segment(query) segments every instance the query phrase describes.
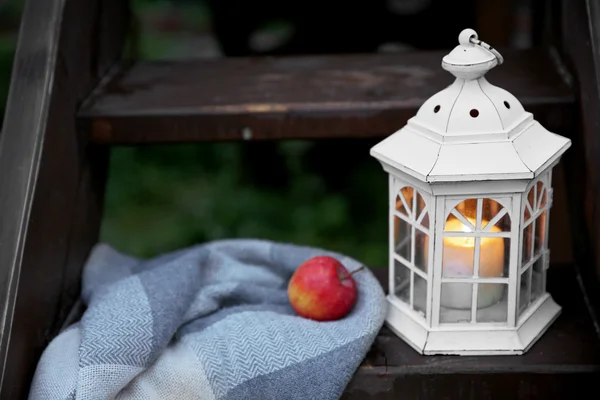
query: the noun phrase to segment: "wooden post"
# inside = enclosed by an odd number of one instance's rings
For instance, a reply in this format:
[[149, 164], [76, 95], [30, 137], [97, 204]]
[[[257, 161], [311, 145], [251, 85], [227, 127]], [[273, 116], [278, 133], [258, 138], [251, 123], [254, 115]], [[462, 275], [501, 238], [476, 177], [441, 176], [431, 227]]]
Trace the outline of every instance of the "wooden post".
[[81, 268], [99, 232], [108, 153], [105, 148], [88, 146], [86, 127], [76, 124], [75, 114], [80, 102], [88, 95], [111, 64], [120, 57], [129, 19], [127, 2], [118, 0], [31, 0], [25, 3], [16, 53], [3, 133], [0, 142], [0, 293], [2, 330], [0, 338], [0, 361], [2, 365], [1, 399], [25, 399], [38, 358], [49, 341], [57, 332], [78, 295]]

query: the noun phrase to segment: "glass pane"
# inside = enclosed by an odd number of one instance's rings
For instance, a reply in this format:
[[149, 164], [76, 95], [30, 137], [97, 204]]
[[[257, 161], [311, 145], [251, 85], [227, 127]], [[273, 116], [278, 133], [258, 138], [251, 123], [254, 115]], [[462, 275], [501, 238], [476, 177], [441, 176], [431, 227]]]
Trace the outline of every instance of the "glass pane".
[[[409, 211], [404, 205], [400, 196], [398, 195], [396, 199], [396, 211], [406, 216], [410, 216]], [[408, 202], [407, 205], [408, 206], [409, 206]]]
[[545, 280], [544, 257], [542, 256], [536, 260], [533, 265], [532, 276], [531, 301], [532, 302], [539, 298], [545, 291]]
[[531, 217], [531, 213], [529, 211], [527, 207], [525, 207], [524, 213], [524, 217], [523, 222], [527, 222]]
[[475, 237], [445, 237], [443, 243], [444, 241], [442, 260], [442, 275], [445, 277], [471, 277], [473, 274], [474, 249], [475, 241]]
[[544, 247], [546, 232], [547, 215], [547, 211], [543, 211], [535, 220], [535, 254], [539, 254]]
[[533, 243], [533, 225], [529, 224], [523, 231], [522, 254], [522, 267], [530, 261], [532, 257]]
[[414, 293], [413, 306], [414, 310], [420, 313], [424, 317], [426, 317], [427, 299], [427, 281], [417, 274], [414, 274]]
[[523, 313], [529, 304], [530, 296], [530, 282], [531, 268], [528, 268], [521, 276], [520, 288], [519, 299], [519, 316]]
[[547, 202], [547, 192], [546, 188], [543, 188], [543, 190], [538, 200], [539, 206], [539, 208], [542, 208], [546, 206]]
[[397, 297], [408, 304], [410, 304], [410, 276], [411, 272], [409, 268], [408, 268], [397, 260], [395, 260], [394, 265], [395, 285], [394, 292]]
[[503, 208], [497, 201], [488, 198], [484, 198], [482, 202], [482, 227], [485, 227], [488, 221], [492, 220]]
[[423, 232], [418, 229], [415, 229], [415, 258], [414, 262], [416, 267], [425, 272], [429, 271], [427, 267], [428, 265], [429, 253], [429, 236]]
[[440, 322], [450, 323], [463, 322], [470, 322], [471, 318], [472, 290], [472, 284], [466, 283], [442, 283], [441, 296]]
[[429, 229], [429, 215], [430, 214], [426, 213], [422, 221], [421, 220], [421, 224], [424, 228]]
[[538, 181], [536, 185], [536, 190], [537, 194], [535, 208], [536, 206], [536, 210], [540, 208], [541, 207], [540, 203], [542, 202], [544, 195], [545, 188], [544, 187], [543, 183], [540, 181]]
[[412, 234], [412, 228], [410, 224], [397, 216], [395, 216], [395, 245], [396, 253], [407, 261], [411, 262]]
[[507, 309], [508, 305], [507, 298], [507, 284], [479, 284], [478, 293], [478, 299], [477, 322], [507, 322]]
[[480, 254], [479, 277], [504, 277], [508, 276], [510, 256], [509, 254], [510, 248], [510, 238], [498, 238], [482, 237], [480, 241]]
[[482, 221], [482, 228], [487, 231], [494, 232], [510, 232], [511, 228], [511, 222], [510, 217], [508, 213], [506, 213], [495, 223], [493, 227], [488, 227], [487, 221]]
[[472, 232], [474, 227], [475, 227], [476, 221], [475, 219], [467, 219], [473, 226], [467, 226], [460, 220], [452, 214], [450, 214], [447, 219], [445, 227], [445, 231], [450, 232]]
[[[400, 192], [399, 196], [397, 198], [396, 206], [396, 210], [408, 216], [412, 215], [413, 201], [414, 189], [411, 187], [403, 187]], [[406, 202], [402, 202], [402, 196], [405, 201]]]
[[423, 198], [420, 193], [417, 193], [417, 203], [416, 205], [417, 207], [415, 215], [415, 219], [419, 218], [421, 215], [425, 210], [426, 204]]
[[472, 222], [476, 220], [477, 206], [477, 199], [467, 199], [458, 204], [455, 208], [457, 211], [468, 219], [473, 220]]
[[478, 301], [477, 308], [486, 308], [491, 306], [499, 302], [503, 297], [506, 284], [486, 283], [486, 284], [480, 282], [478, 290]]
[[528, 193], [527, 198], [529, 204], [532, 211], [535, 212], [536, 208], [535, 195], [535, 187], [536, 186], [532, 187]]

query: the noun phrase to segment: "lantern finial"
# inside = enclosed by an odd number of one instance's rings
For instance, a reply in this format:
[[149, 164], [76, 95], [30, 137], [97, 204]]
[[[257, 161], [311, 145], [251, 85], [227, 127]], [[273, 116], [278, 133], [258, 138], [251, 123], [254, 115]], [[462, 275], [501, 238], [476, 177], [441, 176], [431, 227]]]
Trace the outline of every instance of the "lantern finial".
[[503, 63], [503, 58], [499, 52], [484, 42], [478, 39], [477, 33], [472, 29], [464, 29], [459, 36], [459, 45], [443, 58], [442, 67], [458, 78], [468, 80], [473, 80], [478, 79], [484, 75], [492, 68]]

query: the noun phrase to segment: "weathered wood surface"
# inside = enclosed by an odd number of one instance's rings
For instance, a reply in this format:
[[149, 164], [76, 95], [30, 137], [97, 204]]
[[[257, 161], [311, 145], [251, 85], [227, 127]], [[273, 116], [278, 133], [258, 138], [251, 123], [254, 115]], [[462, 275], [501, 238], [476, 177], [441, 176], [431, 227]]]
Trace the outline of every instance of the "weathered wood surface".
[[[576, 278], [575, 265], [554, 266], [550, 267], [548, 279], [549, 291], [563, 308], [563, 312], [539, 341], [523, 356], [497, 356], [479, 357], [457, 356], [421, 356], [384, 326], [369, 354], [348, 387], [342, 399], [396, 399], [400, 398], [425, 400], [450, 399], [487, 399], [491, 400], [518, 399], [528, 400], [537, 399], [569, 399], [575, 391], [594, 390], [600, 377], [600, 338], [588, 309]], [[382, 282], [383, 288], [387, 287], [387, 269], [374, 270]]]
[[[422, 356], [384, 326], [375, 340], [370, 351], [347, 387], [342, 400], [384, 399], [395, 400], [399, 398], [426, 400], [438, 400], [442, 399], [463, 400], [479, 399], [496, 400], [514, 399], [519, 400], [568, 400], [574, 391], [594, 391], [600, 376], [600, 335], [597, 317], [593, 317], [578, 281], [578, 267], [572, 264], [552, 264], [548, 277], [548, 290], [563, 309], [559, 317], [537, 343], [523, 356]], [[384, 268], [372, 269], [383, 288], [387, 288], [388, 271]], [[79, 304], [70, 323], [75, 322], [85, 310]]]
[[[107, 155], [107, 150], [101, 147], [90, 148], [84, 126], [78, 124], [75, 118], [76, 109], [97, 83], [107, 66], [119, 57], [126, 27], [127, 3], [116, 0], [31, 0], [25, 3], [3, 130], [0, 142], [0, 281], [1, 326], [0, 357], [2, 376], [0, 399], [26, 399], [31, 378], [41, 352], [57, 331], [79, 293], [80, 271], [91, 246], [96, 242], [100, 224]], [[110, 35], [103, 35], [109, 25]]]
[[[401, 127], [413, 115], [426, 99], [451, 83], [453, 77], [441, 68], [441, 59], [448, 52], [424, 51], [412, 53], [391, 55], [380, 54], [268, 58], [240, 58], [170, 62], [138, 62], [115, 70], [113, 78], [106, 81], [87, 99], [79, 113], [80, 119], [93, 123], [92, 140], [99, 143], [124, 144], [205, 141], [217, 140], [387, 136]], [[570, 114], [574, 96], [555, 69], [551, 58], [544, 50], [508, 51], [503, 53], [507, 62], [489, 73], [489, 81], [511, 92], [551, 130], [564, 131], [565, 116]]]

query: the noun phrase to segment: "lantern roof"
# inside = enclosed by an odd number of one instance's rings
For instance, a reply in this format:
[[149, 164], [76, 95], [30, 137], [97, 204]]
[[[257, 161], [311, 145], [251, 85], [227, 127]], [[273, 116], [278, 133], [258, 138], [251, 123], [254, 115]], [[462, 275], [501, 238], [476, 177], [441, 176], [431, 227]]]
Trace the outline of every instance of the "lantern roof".
[[459, 45], [442, 59], [442, 67], [456, 77], [454, 82], [424, 102], [414, 117], [408, 120], [406, 125], [371, 148], [371, 155], [380, 161], [425, 182], [439, 182], [520, 179], [532, 179], [559, 158], [572, 145], [569, 139], [548, 131], [527, 112], [515, 96], [487, 81], [485, 75], [489, 70], [503, 62], [502, 56], [494, 49], [478, 39], [477, 33], [471, 29], [464, 29], [459, 36]]

